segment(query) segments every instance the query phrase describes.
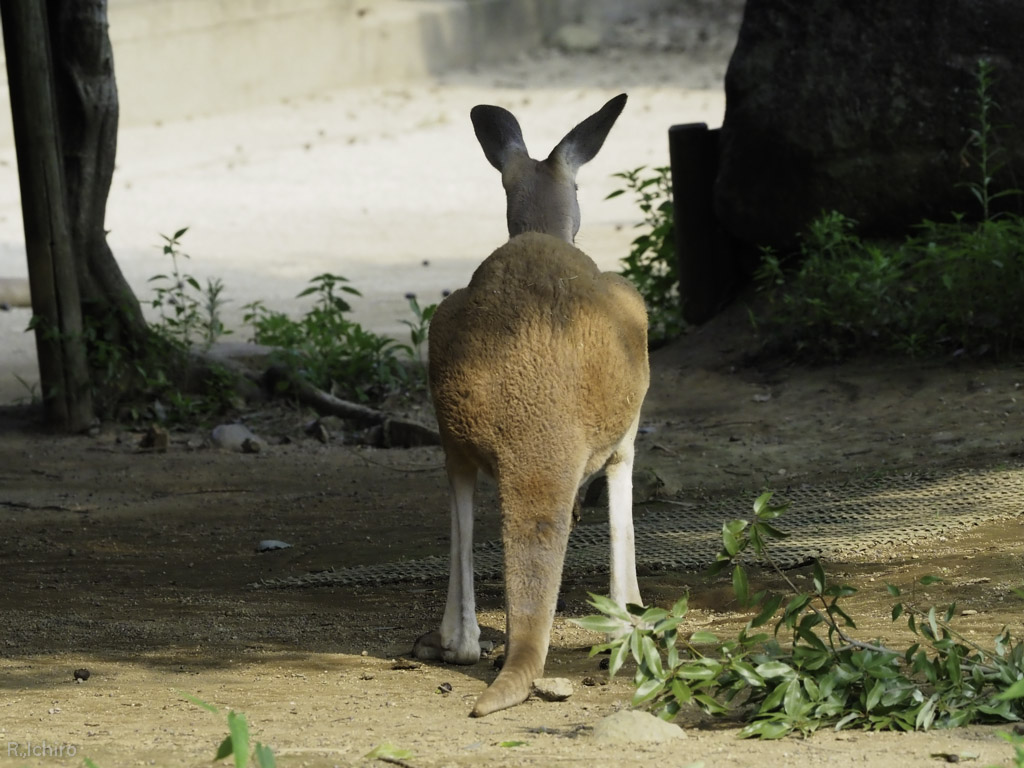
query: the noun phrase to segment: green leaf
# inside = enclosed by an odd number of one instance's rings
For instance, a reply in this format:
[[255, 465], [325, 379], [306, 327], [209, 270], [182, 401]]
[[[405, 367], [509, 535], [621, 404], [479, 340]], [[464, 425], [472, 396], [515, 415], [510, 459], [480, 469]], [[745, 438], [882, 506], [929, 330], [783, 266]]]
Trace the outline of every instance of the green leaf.
[[652, 678], [646, 680], [638, 686], [635, 691], [631, 702], [632, 706], [637, 706], [653, 698], [665, 687], [665, 683], [661, 680]]
[[639, 621], [643, 624], [652, 626], [669, 617], [669, 612], [662, 608], [656, 607], [649, 607], [640, 616]]
[[522, 746], [526, 746], [529, 742], [518, 740], [511, 740], [507, 741], [498, 742], [498, 746], [502, 748], [514, 748]]
[[696, 645], [717, 645], [719, 641], [718, 637], [714, 634], [708, 631], [702, 630], [698, 630], [690, 635], [689, 642]]
[[956, 688], [960, 688], [963, 684], [962, 672], [960, 655], [955, 647], [946, 657], [946, 669], [951, 682]]
[[641, 641], [643, 656], [643, 661], [650, 673], [660, 680], [664, 679], [665, 674], [661, 658], [653, 640], [649, 635], [644, 635]]
[[1019, 679], [1011, 685], [1005, 690], [1001, 692], [994, 697], [996, 701], [1006, 701], [1015, 699], [1024, 698], [1024, 679]]
[[595, 608], [601, 613], [620, 620], [626, 623], [630, 623], [631, 621], [629, 614], [625, 608], [619, 605], [609, 597], [593, 593], [588, 593], [589, 597], [589, 604]]
[[192, 695], [179, 690], [177, 693], [181, 696], [194, 704], [212, 713], [216, 714], [219, 712], [218, 708]]
[[230, 711], [227, 717], [234, 760], [236, 768], [246, 768], [248, 762], [250, 747], [249, 731], [244, 713]]
[[678, 704], [683, 705], [689, 703], [693, 696], [692, 690], [688, 684], [677, 678], [672, 680], [670, 687], [670, 692]]
[[796, 672], [787, 664], [781, 661], [769, 661], [758, 665], [755, 669], [757, 674], [764, 679], [771, 679], [781, 677], [787, 680], [793, 680], [796, 676]]
[[819, 595], [825, 592], [826, 585], [826, 579], [823, 567], [819, 560], [815, 559], [813, 566], [813, 580], [815, 591]]
[[257, 768], [276, 768], [276, 759], [273, 752], [269, 747], [257, 742], [253, 756]]
[[677, 668], [676, 675], [681, 678], [688, 680], [713, 680], [718, 674], [719, 670], [698, 661], [688, 663], [684, 664]]
[[766, 687], [763, 679], [756, 671], [750, 663], [743, 661], [734, 661], [731, 666], [734, 671], [749, 685], [756, 688]]
[[740, 550], [740, 542], [727, 526], [723, 526], [722, 536], [723, 546], [726, 552], [730, 557], [734, 557]]
[[787, 735], [793, 728], [786, 723], [777, 721], [761, 720], [750, 724], [741, 729], [737, 735], [741, 738], [748, 738], [755, 737], [767, 740], [772, 740], [781, 738]]
[[753, 504], [753, 512], [756, 516], [760, 516], [769, 506], [770, 501], [774, 494], [774, 491], [766, 491], [757, 497]]
[[803, 714], [806, 703], [803, 690], [798, 678], [795, 677], [788, 682], [785, 694], [783, 698], [783, 708], [787, 715], [791, 717], [797, 717]]
[[942, 579], [933, 575], [925, 575], [919, 579], [919, 583], [924, 586], [928, 586], [935, 583], [942, 583]]
[[677, 600], [673, 605], [671, 609], [671, 615], [678, 617], [684, 617], [688, 611], [688, 594], [685, 594]]
[[903, 607], [902, 603], [898, 603], [893, 606], [892, 611], [892, 620], [895, 621], [903, 614]]
[[759, 526], [762, 532], [767, 534], [771, 538], [778, 540], [784, 539], [789, 537], [789, 534], [765, 522], [760, 522]]
[[365, 759], [406, 760], [413, 757], [413, 753], [410, 751], [385, 742], [379, 745], [362, 757]]
[[782, 593], [769, 598], [762, 603], [761, 611], [748, 623], [749, 627], [754, 628], [761, 626], [766, 623], [774, 616], [782, 602], [783, 597]]
[[738, 602], [742, 607], [746, 607], [748, 603], [748, 581], [746, 573], [743, 567], [737, 564], [734, 568], [732, 576], [732, 584], [734, 593]]
[[635, 630], [629, 635], [629, 644], [631, 653], [635, 662], [639, 665], [643, 663], [642, 638], [642, 630], [639, 631]]
[[939, 698], [939, 694], [935, 693], [924, 703], [918, 712], [914, 724], [915, 730], [928, 730], [934, 721], [936, 704]]
[[621, 668], [628, 654], [630, 646], [628, 642], [622, 641], [612, 652], [609, 661], [609, 678], [612, 678]]
[[850, 712], [835, 723], [834, 730], [837, 732], [850, 723], [856, 721], [860, 716], [860, 712]]
[[221, 743], [218, 748], [214, 758], [214, 762], [221, 760], [233, 754], [233, 745], [232, 738], [229, 734]]
[[868, 694], [865, 705], [865, 710], [869, 712], [876, 707], [881, 699], [886, 687], [884, 681], [880, 680], [877, 680]]
[[710, 714], [725, 714], [729, 710], [719, 702], [706, 694], [698, 693], [693, 696], [693, 700], [697, 702], [704, 710]]

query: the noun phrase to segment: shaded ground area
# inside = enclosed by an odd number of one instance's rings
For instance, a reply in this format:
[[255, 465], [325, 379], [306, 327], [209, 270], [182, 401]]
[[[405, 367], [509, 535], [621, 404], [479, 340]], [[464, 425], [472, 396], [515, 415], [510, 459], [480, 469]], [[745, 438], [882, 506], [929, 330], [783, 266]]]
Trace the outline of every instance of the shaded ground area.
[[[416, 636], [439, 622], [446, 583], [252, 591], [253, 581], [447, 553], [447, 502], [440, 453], [434, 449], [387, 451], [315, 441], [301, 430], [310, 415], [285, 408], [246, 415], [250, 426], [276, 444], [263, 454], [228, 454], [204, 446], [202, 434], [174, 434], [167, 454], [139, 450], [140, 434], [110, 429], [94, 437], [50, 438], [36, 432], [21, 412], [5, 412], [0, 448], [0, 616], [0, 740], [74, 745], [79, 758], [0, 759], [15, 765], [79, 764], [83, 754], [103, 765], [149, 764], [175, 766], [207, 764], [226, 729], [222, 721], [184, 700], [181, 691], [248, 713], [258, 739], [273, 746], [285, 765], [349, 765], [382, 741], [413, 750], [412, 765], [648, 764], [652, 760], [680, 761], [679, 748], [596, 745], [587, 730], [630, 696], [627, 678], [608, 683], [585, 649], [598, 639], [567, 622], [587, 612], [586, 591], [606, 591], [606, 576], [567, 572], [547, 673], [571, 678], [577, 693], [565, 704], [535, 701], [479, 721], [466, 718], [473, 699], [496, 674], [488, 659], [469, 669], [427, 665], [395, 670]], [[653, 356], [653, 384], [644, 412], [638, 464], [663, 479], [662, 497], [637, 505], [638, 520], [661, 506], [702, 508], [714, 500], [754, 494], [765, 485], [781, 490], [910, 471], [1017, 467], [1021, 459], [1020, 366], [944, 365], [878, 361], [817, 368], [744, 362], [743, 312], [741, 308]], [[1024, 573], [1019, 515], [910, 545], [882, 546], [828, 565], [829, 572], [861, 589], [848, 610], [859, 619], [860, 636], [910, 644], [890, 622], [886, 581], [908, 588], [924, 574], [939, 574], [945, 583], [913, 591], [921, 605], [956, 603], [972, 613], [956, 620], [968, 637], [987, 643], [1004, 624], [1023, 633], [1020, 602], [1009, 593]], [[1009, 750], [990, 727], [911, 735], [822, 732], [807, 740], [765, 744], [736, 741], [736, 729], [689, 713], [682, 720], [690, 732], [683, 758], [711, 765], [791, 765], [797, 760], [839, 765], [924, 764], [934, 752], [978, 754], [982, 765], [1009, 761]], [[644, 598], [665, 605], [690, 588], [695, 606], [685, 629], [710, 628], [722, 635], [743, 625], [726, 582], [708, 583], [700, 573], [659, 569], [641, 573]], [[503, 621], [501, 581], [488, 580], [478, 586], [484, 637], [501, 644]], [[498, 536], [492, 491], [481, 492], [479, 541]], [[286, 540], [292, 548], [257, 554], [259, 540]], [[89, 668], [90, 680], [76, 685], [72, 670]], [[583, 525], [601, 521], [600, 511], [588, 510]]]

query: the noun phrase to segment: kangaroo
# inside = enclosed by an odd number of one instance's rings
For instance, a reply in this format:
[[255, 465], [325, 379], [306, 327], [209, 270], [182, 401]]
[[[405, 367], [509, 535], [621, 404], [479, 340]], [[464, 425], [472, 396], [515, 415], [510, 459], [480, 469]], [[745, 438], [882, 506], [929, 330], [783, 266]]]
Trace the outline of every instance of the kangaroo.
[[419, 637], [413, 649], [415, 657], [468, 665], [478, 661], [481, 653], [475, 607], [472, 542], [474, 491], [479, 471], [486, 472], [496, 480], [501, 508], [506, 610], [506, 661], [494, 682], [479, 696], [470, 715], [478, 717], [519, 704], [529, 696], [533, 680], [543, 675], [574, 507], [581, 482], [604, 466], [608, 478], [611, 551], [611, 597], [620, 604], [641, 602], [636, 574], [632, 513], [632, 470], [639, 413], [649, 382], [646, 308], [638, 292], [621, 275], [600, 272], [595, 263], [572, 244], [581, 223], [575, 181], [578, 169], [595, 156], [626, 103], [622, 93], [570, 131], [543, 162], [530, 159], [516, 117], [501, 107], [481, 105], [471, 109], [471, 122], [488, 161], [500, 172], [506, 193], [509, 239], [476, 269], [468, 287], [455, 291], [440, 304], [431, 322], [429, 342], [429, 382], [446, 459], [452, 523], [449, 590], [440, 629]]

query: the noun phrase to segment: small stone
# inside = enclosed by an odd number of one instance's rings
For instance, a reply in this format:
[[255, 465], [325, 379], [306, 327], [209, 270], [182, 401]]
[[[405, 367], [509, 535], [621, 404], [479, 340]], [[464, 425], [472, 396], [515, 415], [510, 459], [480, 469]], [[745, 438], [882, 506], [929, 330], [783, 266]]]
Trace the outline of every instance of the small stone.
[[443, 682], [437, 687], [436, 692], [442, 695], [447, 695], [451, 693], [454, 687], [448, 682]]
[[258, 452], [265, 447], [265, 442], [242, 424], [222, 424], [214, 428], [211, 433], [211, 440], [213, 445], [224, 450], [239, 452]]
[[330, 433], [323, 421], [319, 418], [305, 425], [304, 430], [306, 434], [315, 438], [320, 442], [327, 444], [330, 440]]
[[961, 611], [961, 616], [970, 616], [977, 615], [979, 611], [972, 609], [965, 609]]
[[416, 670], [420, 668], [422, 664], [406, 659], [395, 660], [390, 669], [401, 671]]
[[89, 679], [91, 675], [90, 671], [86, 668], [81, 668], [73, 670], [73, 676], [76, 681], [83, 682]]
[[564, 701], [571, 697], [573, 693], [573, 687], [571, 682], [565, 678], [541, 678], [533, 681], [533, 690], [536, 695], [541, 698], [548, 701]]
[[648, 713], [635, 710], [622, 710], [600, 720], [593, 729], [593, 738], [599, 742], [610, 743], [641, 743], [666, 742], [686, 738], [686, 734], [679, 726], [664, 721]]
[[157, 425], [152, 425], [148, 429], [139, 444], [139, 447], [146, 450], [151, 450], [162, 453], [167, 451], [169, 443], [169, 435], [167, 430]]
[[263, 552], [274, 551], [289, 548], [293, 545], [279, 540], [263, 540], [258, 543], [257, 550], [259, 552]]

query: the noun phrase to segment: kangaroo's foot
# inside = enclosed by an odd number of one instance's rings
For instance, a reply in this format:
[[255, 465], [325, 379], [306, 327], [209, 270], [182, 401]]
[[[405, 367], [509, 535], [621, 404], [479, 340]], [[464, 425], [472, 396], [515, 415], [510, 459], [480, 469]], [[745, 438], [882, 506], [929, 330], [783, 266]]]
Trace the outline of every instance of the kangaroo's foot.
[[478, 639], [464, 637], [460, 641], [444, 642], [440, 630], [435, 630], [419, 637], [414, 643], [413, 652], [414, 657], [423, 660], [437, 660], [452, 664], [467, 665], [475, 664], [480, 660], [482, 648]]

